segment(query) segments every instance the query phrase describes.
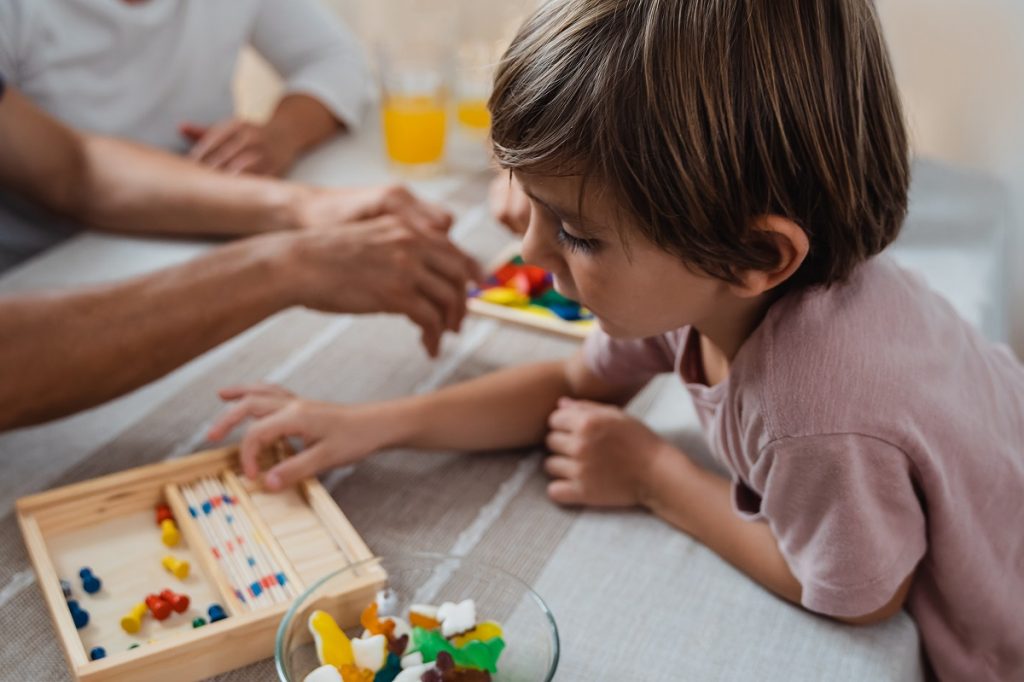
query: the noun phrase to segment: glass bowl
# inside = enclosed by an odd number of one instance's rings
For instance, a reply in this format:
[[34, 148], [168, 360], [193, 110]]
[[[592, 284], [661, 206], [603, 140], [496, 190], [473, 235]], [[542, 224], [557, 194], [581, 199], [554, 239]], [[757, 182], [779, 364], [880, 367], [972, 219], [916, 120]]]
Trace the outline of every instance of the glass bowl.
[[501, 623], [506, 647], [498, 660], [497, 673], [492, 675], [493, 682], [550, 682], [554, 677], [560, 654], [559, 637], [554, 617], [542, 599], [527, 584], [505, 571], [466, 558], [424, 553], [414, 553], [369, 559], [330, 573], [312, 585], [296, 599], [279, 626], [275, 646], [276, 669], [282, 682], [303, 682], [304, 677], [320, 665], [308, 627], [309, 616], [316, 609], [327, 611], [352, 639], [364, 632], [358, 618], [362, 610], [377, 598], [381, 617], [396, 615], [406, 619], [411, 604], [439, 604], [473, 599], [475, 603], [478, 621], [492, 620]]

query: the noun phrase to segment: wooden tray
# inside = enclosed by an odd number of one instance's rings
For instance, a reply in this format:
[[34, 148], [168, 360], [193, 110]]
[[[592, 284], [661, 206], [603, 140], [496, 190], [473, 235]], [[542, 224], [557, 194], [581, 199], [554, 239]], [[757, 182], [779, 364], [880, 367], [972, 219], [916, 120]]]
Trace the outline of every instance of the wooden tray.
[[[517, 308], [492, 303], [472, 296], [468, 298], [467, 305], [469, 311], [482, 316], [569, 338], [584, 339], [596, 324], [592, 321], [582, 322], [574, 322], [556, 318], [548, 317]], [[487, 267], [488, 276], [521, 252], [521, 244], [517, 241], [502, 249], [499, 254]]]
[[[272, 656], [276, 629], [292, 600], [248, 610], [238, 599], [177, 487], [205, 476], [221, 476], [266, 542], [271, 554], [298, 593], [329, 572], [373, 557], [369, 549], [320, 483], [312, 478], [278, 494], [265, 493], [238, 476], [237, 448], [224, 448], [131, 470], [22, 498], [17, 503], [18, 521], [46, 603], [73, 676], [84, 682], [144, 680], [186, 682], [203, 679]], [[165, 588], [190, 596], [190, 610], [159, 623], [149, 616], [135, 636], [121, 630], [120, 618], [145, 596]], [[361, 569], [337, 595], [334, 613], [343, 627], [357, 624], [361, 609], [372, 600], [387, 576], [377, 564]], [[153, 509], [162, 502], [171, 505], [183, 542], [170, 550], [161, 543]], [[89, 625], [77, 631], [59, 583], [61, 577], [72, 584], [74, 596], [90, 614]], [[192, 573], [182, 582], [164, 570], [160, 559], [168, 554], [191, 561]], [[192, 618], [205, 615], [209, 603], [222, 604], [229, 618], [192, 629]], [[82, 566], [89, 566], [104, 584], [96, 595], [84, 594], [78, 572]], [[93, 662], [86, 653], [94, 646], [103, 646], [108, 656]]]

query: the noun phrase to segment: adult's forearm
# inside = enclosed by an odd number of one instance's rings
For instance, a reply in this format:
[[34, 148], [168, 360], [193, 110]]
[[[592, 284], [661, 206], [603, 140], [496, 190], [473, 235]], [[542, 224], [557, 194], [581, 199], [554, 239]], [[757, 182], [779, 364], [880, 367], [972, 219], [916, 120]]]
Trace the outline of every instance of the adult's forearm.
[[285, 95], [278, 104], [271, 118], [266, 125], [268, 134], [280, 140], [291, 151], [290, 156], [295, 157], [334, 135], [343, 125], [322, 103], [310, 96], [299, 93]]
[[101, 403], [156, 379], [291, 303], [274, 268], [278, 237], [270, 236], [224, 246], [190, 263], [134, 279], [75, 292], [23, 295], [0, 300], [0, 430], [44, 421]]
[[63, 207], [65, 211], [95, 227], [126, 233], [160, 233], [164, 234], [240, 236], [298, 228], [301, 203], [312, 190], [293, 183], [247, 175], [231, 175], [211, 170], [170, 154], [121, 140], [96, 136], [83, 136], [82, 143], [85, 154], [84, 180], [74, 205]]
[[644, 502], [656, 515], [686, 532], [767, 589], [788, 601], [799, 604], [802, 590], [800, 583], [793, 575], [768, 524], [763, 522], [742, 520], [732, 509], [730, 481], [700, 467], [666, 443], [664, 452], [659, 453], [649, 474], [649, 481]]

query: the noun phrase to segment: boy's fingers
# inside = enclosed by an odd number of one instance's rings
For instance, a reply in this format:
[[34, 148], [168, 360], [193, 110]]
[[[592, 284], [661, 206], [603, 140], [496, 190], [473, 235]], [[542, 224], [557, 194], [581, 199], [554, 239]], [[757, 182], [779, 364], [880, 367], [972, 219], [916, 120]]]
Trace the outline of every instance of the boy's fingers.
[[300, 418], [291, 410], [278, 410], [277, 412], [257, 421], [250, 426], [242, 440], [240, 450], [240, 458], [244, 474], [251, 479], [257, 479], [260, 472], [258, 463], [260, 454], [265, 448], [284, 437], [294, 435], [301, 435], [303, 430], [299, 422]]
[[551, 430], [545, 438], [545, 443], [548, 449], [553, 453], [571, 456], [577, 454], [578, 442], [577, 438], [567, 431], [563, 431]]
[[553, 431], [571, 432], [578, 429], [584, 416], [583, 411], [572, 406], [562, 406], [562, 401], [560, 401], [559, 406], [556, 410], [552, 412], [548, 419], [549, 428]]
[[579, 478], [580, 465], [578, 461], [570, 457], [561, 455], [551, 455], [546, 458], [544, 464], [545, 471], [554, 478], [559, 479], [575, 480]]
[[548, 484], [547, 489], [549, 498], [557, 504], [569, 506], [577, 506], [583, 504], [583, 497], [579, 482], [575, 480], [556, 480]]
[[268, 415], [278, 410], [283, 405], [283, 401], [287, 399], [282, 396], [248, 394], [227, 410], [210, 428], [208, 432], [208, 438], [213, 441], [220, 440], [233, 430], [238, 425], [250, 417], [260, 418]]
[[317, 444], [312, 447], [284, 460], [270, 469], [264, 477], [264, 485], [268, 490], [277, 491], [292, 485], [305, 478], [314, 476], [323, 468], [323, 464], [326, 458], [326, 448], [321, 444]]

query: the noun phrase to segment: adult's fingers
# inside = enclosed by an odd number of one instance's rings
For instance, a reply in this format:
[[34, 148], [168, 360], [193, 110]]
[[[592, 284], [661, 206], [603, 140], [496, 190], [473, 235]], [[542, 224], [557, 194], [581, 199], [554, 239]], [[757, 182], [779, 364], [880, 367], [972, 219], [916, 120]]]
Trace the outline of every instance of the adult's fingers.
[[465, 292], [463, 287], [453, 287], [450, 281], [445, 279], [428, 268], [421, 268], [416, 275], [416, 284], [418, 291], [429, 299], [442, 313], [446, 328], [456, 332], [466, 311]]
[[230, 136], [226, 137], [220, 144], [210, 150], [203, 162], [214, 168], [228, 170], [231, 163], [248, 154], [258, 155], [252, 147], [253, 143], [252, 134], [243, 124], [237, 127]]
[[268, 490], [277, 491], [292, 485], [305, 478], [312, 477], [324, 468], [327, 452], [326, 447], [319, 443], [285, 459], [270, 469], [264, 477], [264, 485]]
[[262, 418], [280, 409], [290, 398], [281, 396], [261, 395], [250, 395], [241, 399], [223, 413], [209, 429], [207, 435], [209, 441], [219, 441], [248, 418]]
[[209, 155], [212, 151], [217, 148], [236, 133], [241, 123], [236, 120], [229, 120], [216, 124], [209, 128], [206, 134], [193, 146], [188, 155], [192, 159], [207, 163]]
[[233, 158], [228, 160], [223, 166], [223, 170], [232, 174], [251, 173], [256, 174], [260, 174], [269, 172], [269, 167], [264, 163], [265, 159], [259, 152], [249, 150], [242, 152]]
[[435, 238], [428, 241], [424, 254], [425, 261], [429, 267], [448, 279], [465, 294], [465, 286], [468, 281], [482, 281], [484, 275], [478, 263], [445, 238]]
[[406, 315], [409, 319], [420, 327], [422, 331], [421, 339], [430, 357], [436, 357], [439, 351], [440, 339], [444, 329], [444, 322], [443, 311], [434, 305], [422, 296], [411, 296], [401, 302], [398, 311]]

